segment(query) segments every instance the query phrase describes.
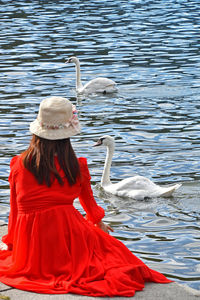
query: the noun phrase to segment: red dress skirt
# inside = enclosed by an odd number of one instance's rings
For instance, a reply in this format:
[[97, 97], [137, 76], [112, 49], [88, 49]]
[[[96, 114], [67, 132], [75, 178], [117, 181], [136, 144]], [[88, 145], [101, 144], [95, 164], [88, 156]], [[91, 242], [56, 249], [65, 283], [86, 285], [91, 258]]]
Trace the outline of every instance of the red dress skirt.
[[[142, 290], [146, 281], [151, 282], [166, 283], [171, 282], [164, 275], [149, 268], [129, 250], [124, 244], [95, 226], [104, 216], [104, 210], [98, 205], [94, 199], [90, 184], [90, 176], [85, 158], [79, 158], [81, 177], [74, 186], [70, 186], [66, 180], [62, 187], [55, 179], [53, 186], [39, 185], [33, 175], [24, 167], [20, 156], [15, 156], [11, 162], [11, 170], [9, 178], [10, 184], [10, 212], [8, 228], [8, 234], [1, 239], [8, 246], [8, 250], [0, 250], [0, 281], [5, 284], [19, 289], [41, 293], [57, 294], [72, 293], [90, 296], [133, 296], [135, 291]], [[86, 213], [85, 219], [73, 205], [73, 201], [77, 196]], [[57, 158], [55, 162], [59, 170]]]

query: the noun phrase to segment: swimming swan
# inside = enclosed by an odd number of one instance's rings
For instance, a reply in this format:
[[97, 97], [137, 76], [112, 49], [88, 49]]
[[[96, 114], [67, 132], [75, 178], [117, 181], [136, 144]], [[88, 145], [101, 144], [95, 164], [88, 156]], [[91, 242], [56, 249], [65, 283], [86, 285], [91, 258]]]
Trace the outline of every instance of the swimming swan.
[[115, 141], [111, 136], [106, 135], [101, 137], [94, 146], [98, 146], [102, 145], [107, 147], [107, 153], [102, 176], [101, 181], [101, 186], [105, 191], [118, 196], [123, 197], [128, 197], [133, 198], [137, 200], [142, 200], [146, 198], [161, 197], [167, 197], [171, 196], [173, 192], [179, 188], [182, 184], [175, 184], [171, 186], [162, 187], [157, 185], [147, 178], [138, 175], [122, 180], [117, 183], [111, 183], [110, 178], [110, 171], [112, 159], [114, 153]]
[[76, 67], [76, 91], [79, 93], [84, 93], [88, 94], [95, 93], [104, 93], [102, 94], [112, 93], [117, 91], [116, 84], [113, 80], [107, 78], [99, 77], [92, 80], [83, 86], [82, 82], [81, 82], [80, 63], [78, 58], [76, 57], [71, 57], [65, 62], [68, 63], [74, 63]]

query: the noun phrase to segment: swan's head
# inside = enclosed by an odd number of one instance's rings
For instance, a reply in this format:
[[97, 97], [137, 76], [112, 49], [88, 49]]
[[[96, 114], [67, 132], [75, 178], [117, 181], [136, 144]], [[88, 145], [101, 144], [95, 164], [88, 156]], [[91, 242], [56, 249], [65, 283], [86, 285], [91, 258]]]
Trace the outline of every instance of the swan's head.
[[73, 63], [77, 64], [79, 61], [79, 59], [78, 58], [73, 56], [74, 57], [70, 57], [66, 62], [67, 63]]
[[98, 140], [94, 145], [95, 146], [102, 146], [100, 145], [104, 146], [109, 147], [114, 147], [115, 142], [113, 137], [112, 137], [108, 135], [105, 135], [100, 138]]

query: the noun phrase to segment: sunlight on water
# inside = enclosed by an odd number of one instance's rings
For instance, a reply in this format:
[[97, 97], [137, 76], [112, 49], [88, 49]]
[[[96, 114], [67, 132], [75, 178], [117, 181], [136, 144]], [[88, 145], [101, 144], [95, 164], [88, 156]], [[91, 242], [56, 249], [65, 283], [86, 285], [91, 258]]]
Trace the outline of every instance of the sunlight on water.
[[[199, 77], [200, 57], [200, 35], [199, 0], [163, 1], [94, 1], [84, 2], [79, 0], [71, 1], [42, 1], [35, 0], [30, 3], [23, 1], [2, 1], [0, 8], [1, 19], [0, 28], [0, 43], [1, 47], [0, 66], [1, 70], [0, 119], [0, 161], [1, 165], [0, 174], [0, 220], [7, 223], [9, 211], [9, 190], [8, 179], [10, 158], [27, 148], [30, 138], [28, 130], [29, 124], [35, 117], [41, 100], [50, 95], [58, 95], [67, 97], [77, 106], [82, 126], [82, 133], [71, 140], [79, 156], [83, 155], [87, 157], [92, 177], [92, 183], [95, 196], [99, 204], [106, 208], [106, 219], [115, 229], [114, 235], [121, 240], [138, 256], [155, 269], [164, 272], [168, 277], [187, 284], [193, 288], [200, 289], [199, 281], [200, 213], [200, 103], [200, 81]], [[160, 184], [182, 182], [182, 187], [169, 199], [158, 198], [140, 202], [133, 199], [123, 199], [105, 194], [99, 187], [105, 156], [105, 148], [94, 152], [93, 144], [100, 136], [108, 133], [116, 138], [116, 146], [111, 173], [113, 183], [138, 173]], [[65, 64], [65, 60], [72, 55], [78, 56], [81, 62], [82, 78], [84, 83], [98, 76], [104, 76], [116, 81], [118, 85], [118, 93], [108, 96], [104, 95], [77, 96], [75, 90], [75, 67], [70, 64]], [[82, 211], [80, 206], [76, 201], [76, 206]]]

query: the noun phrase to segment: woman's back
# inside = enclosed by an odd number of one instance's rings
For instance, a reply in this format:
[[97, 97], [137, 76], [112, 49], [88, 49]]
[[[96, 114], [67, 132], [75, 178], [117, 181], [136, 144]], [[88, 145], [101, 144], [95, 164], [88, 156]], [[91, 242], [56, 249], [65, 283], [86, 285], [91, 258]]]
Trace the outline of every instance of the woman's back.
[[[74, 185], [70, 185], [62, 169], [60, 168], [57, 157], [54, 158], [56, 168], [58, 172], [63, 180], [63, 185], [60, 185], [58, 181], [54, 178], [50, 187], [47, 186], [46, 183], [40, 184], [37, 181], [34, 175], [28, 170], [24, 167], [23, 162], [21, 156], [17, 156], [12, 159], [11, 163], [11, 167], [10, 180], [16, 187], [16, 199], [19, 211], [24, 212], [32, 211], [44, 208], [46, 209], [54, 206], [68, 204], [73, 204], [73, 200], [79, 196], [81, 188], [81, 176], [77, 177], [77, 181]], [[84, 173], [84, 166], [83, 162], [84, 158], [79, 159], [80, 168], [82, 169], [82, 173]]]

